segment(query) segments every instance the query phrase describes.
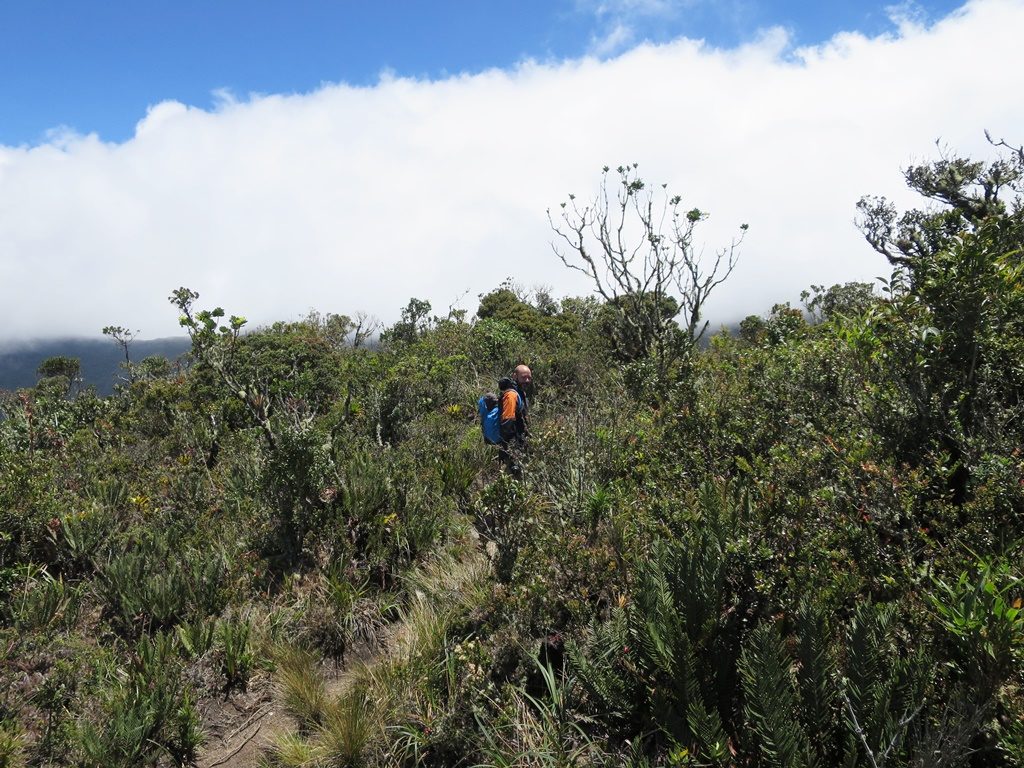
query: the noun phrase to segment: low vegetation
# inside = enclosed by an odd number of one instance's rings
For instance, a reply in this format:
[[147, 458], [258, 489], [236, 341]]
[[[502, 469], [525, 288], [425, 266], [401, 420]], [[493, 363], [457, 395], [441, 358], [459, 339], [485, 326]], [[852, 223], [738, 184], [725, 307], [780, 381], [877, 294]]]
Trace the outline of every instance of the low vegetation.
[[[365, 319], [320, 314], [244, 333], [245, 319], [198, 307], [199, 295], [183, 287], [170, 296], [193, 343], [187, 366], [136, 365], [110, 398], [69, 386], [74, 361], [52, 362], [36, 387], [1, 395], [0, 451], [0, 766], [203, 765], [216, 707], [265, 692], [288, 714], [288, 728], [262, 743], [259, 759], [264, 766], [865, 766], [1012, 766], [1024, 764], [1024, 295], [1023, 152], [1004, 145], [994, 164], [950, 157], [907, 171], [907, 182], [933, 205], [901, 215], [883, 198], [861, 201], [861, 228], [893, 266], [878, 292], [863, 284], [811, 288], [802, 308], [781, 304], [698, 346], [703, 322], [686, 285], [716, 286], [688, 248], [700, 211], [679, 214], [672, 266], [695, 270], [650, 292], [621, 274], [608, 298], [555, 299], [508, 283], [482, 297], [475, 318], [455, 310], [440, 318], [418, 299], [370, 345]], [[475, 399], [516, 363], [534, 368], [530, 450], [521, 479], [501, 472], [475, 424]], [[652, 198], [632, 167], [620, 169], [622, 211]], [[735, 262], [731, 244], [719, 276]]]

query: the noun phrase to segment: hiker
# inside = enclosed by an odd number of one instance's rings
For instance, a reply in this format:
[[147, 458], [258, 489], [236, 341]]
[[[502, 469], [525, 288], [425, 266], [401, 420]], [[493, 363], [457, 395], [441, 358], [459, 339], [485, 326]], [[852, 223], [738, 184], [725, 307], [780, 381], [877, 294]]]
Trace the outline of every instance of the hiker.
[[499, 448], [499, 457], [516, 478], [521, 474], [521, 461], [527, 450], [528, 424], [528, 413], [529, 405], [527, 393], [532, 383], [532, 372], [528, 366], [518, 365], [514, 371], [512, 377], [506, 377], [499, 381], [500, 428], [502, 438]]
[[503, 377], [499, 382], [498, 407], [497, 407], [500, 437], [498, 444], [499, 460], [516, 478], [522, 473], [518, 458], [525, 448], [525, 401], [519, 393], [513, 378]]
[[478, 412], [480, 419], [481, 430], [484, 441], [487, 445], [501, 445], [499, 397], [489, 391], [478, 399]]
[[518, 478], [521, 472], [519, 460], [525, 452], [528, 433], [528, 389], [532, 384], [532, 373], [528, 366], [521, 365], [516, 367], [511, 377], [503, 377], [499, 382], [499, 394], [488, 393], [479, 398], [478, 405], [482, 435], [486, 444], [497, 445], [500, 462]]
[[530, 368], [524, 364], [520, 364], [515, 368], [511, 378], [515, 384], [515, 388], [519, 395], [522, 401], [522, 411], [519, 423], [520, 424], [519, 433], [523, 439], [525, 444], [525, 439], [529, 433], [529, 395], [532, 394], [532, 372]]

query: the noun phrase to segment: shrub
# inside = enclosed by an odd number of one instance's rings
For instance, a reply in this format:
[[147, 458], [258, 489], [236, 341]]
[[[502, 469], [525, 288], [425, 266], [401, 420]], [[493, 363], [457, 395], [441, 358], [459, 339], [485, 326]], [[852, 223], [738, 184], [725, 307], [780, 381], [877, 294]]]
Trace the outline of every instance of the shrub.
[[206, 616], [220, 613], [226, 602], [224, 587], [226, 564], [224, 554], [213, 548], [204, 552], [174, 545], [160, 532], [154, 532], [137, 541], [136, 547], [113, 555], [100, 567], [97, 580], [98, 590], [115, 625], [124, 634], [170, 629], [179, 621], [193, 615]]
[[151, 638], [144, 635], [138, 642], [135, 655], [123, 677], [114, 676], [101, 694], [101, 711], [99, 721], [85, 720], [79, 726], [78, 741], [82, 764], [99, 768], [130, 768], [141, 765], [154, 765], [167, 754], [179, 765], [192, 762], [203, 739], [192, 696], [183, 685], [170, 636], [158, 634]]

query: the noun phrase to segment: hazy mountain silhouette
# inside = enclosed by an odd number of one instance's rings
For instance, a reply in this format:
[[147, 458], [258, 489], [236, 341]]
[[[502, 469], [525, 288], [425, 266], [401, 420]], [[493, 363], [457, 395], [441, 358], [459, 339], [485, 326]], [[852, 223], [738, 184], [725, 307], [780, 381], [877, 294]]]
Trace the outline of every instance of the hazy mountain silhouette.
[[[42, 361], [55, 356], [65, 356], [80, 359], [84, 386], [95, 386], [98, 394], [111, 394], [119, 376], [124, 374], [121, 364], [124, 360], [123, 350], [109, 339], [63, 338], [36, 341], [0, 348], [0, 389], [9, 390], [33, 386], [38, 380], [37, 369]], [[133, 341], [130, 346], [131, 361], [136, 362], [153, 355], [163, 356], [173, 361], [190, 349], [190, 342], [187, 336]]]

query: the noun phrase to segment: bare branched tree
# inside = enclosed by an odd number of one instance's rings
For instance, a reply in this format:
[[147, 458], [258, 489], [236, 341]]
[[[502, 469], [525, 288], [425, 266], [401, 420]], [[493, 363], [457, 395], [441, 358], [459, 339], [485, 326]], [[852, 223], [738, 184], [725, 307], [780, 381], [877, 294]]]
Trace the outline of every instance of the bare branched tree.
[[654, 190], [638, 175], [636, 163], [612, 170], [605, 166], [597, 195], [583, 205], [571, 193], [555, 216], [549, 208], [548, 219], [557, 237], [551, 247], [564, 265], [587, 276], [600, 296], [610, 306], [615, 308], [628, 332], [638, 340], [642, 353], [656, 358], [662, 368], [676, 355], [681, 324], [683, 346], [696, 344], [707, 330], [708, 322], [703, 317], [704, 307], [713, 290], [728, 278], [736, 265], [739, 246], [748, 227], [745, 223], [730, 244], [706, 258], [703, 250], [693, 247], [694, 228], [709, 215], [697, 208], [684, 209], [681, 196], [669, 194], [666, 184]]
[[355, 349], [365, 346], [368, 341], [374, 336], [381, 327], [381, 323], [376, 317], [372, 316], [365, 312], [361, 311], [356, 314], [352, 332], [352, 347]]

